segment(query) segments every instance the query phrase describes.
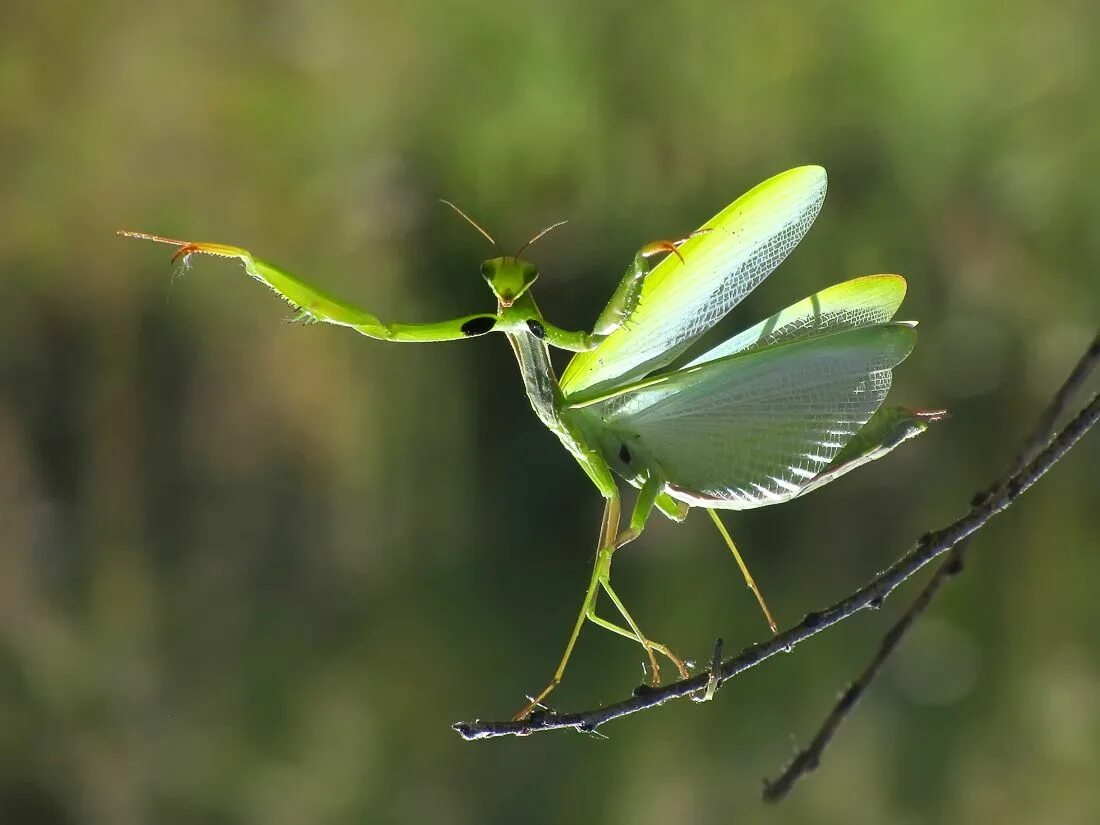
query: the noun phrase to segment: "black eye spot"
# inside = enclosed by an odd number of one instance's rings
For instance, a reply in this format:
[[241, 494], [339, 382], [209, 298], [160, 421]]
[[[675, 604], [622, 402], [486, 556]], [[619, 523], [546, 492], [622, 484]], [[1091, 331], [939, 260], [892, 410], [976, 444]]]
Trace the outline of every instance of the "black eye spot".
[[487, 261], [481, 265], [480, 270], [483, 277], [488, 278], [492, 275], [492, 268], [489, 262]]
[[471, 337], [485, 334], [491, 331], [495, 326], [497, 319], [493, 316], [480, 316], [471, 319], [464, 323], [461, 328], [461, 332], [465, 335]]
[[546, 334], [544, 326], [538, 321], [530, 318], [526, 323], [531, 333], [538, 339], [544, 339]]
[[625, 464], [629, 464], [632, 457], [630, 452], [625, 444], [622, 444], [619, 453], [619, 457], [621, 461]]

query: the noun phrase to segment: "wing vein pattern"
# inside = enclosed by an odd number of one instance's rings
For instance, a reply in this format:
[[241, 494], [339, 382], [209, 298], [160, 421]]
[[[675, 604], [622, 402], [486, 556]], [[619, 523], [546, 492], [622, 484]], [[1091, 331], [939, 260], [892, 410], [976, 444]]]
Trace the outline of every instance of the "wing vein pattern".
[[790, 306], [709, 350], [691, 361], [687, 366], [695, 366], [738, 353], [803, 339], [841, 330], [886, 323], [892, 319], [905, 297], [906, 283], [900, 275], [870, 275], [849, 280], [822, 290]]
[[704, 225], [708, 231], [686, 241], [680, 249], [683, 260], [671, 254], [653, 269], [643, 286], [640, 303], [627, 324], [613, 333], [595, 349], [575, 355], [560, 381], [567, 396], [590, 390], [603, 390], [638, 379], [672, 361], [759, 285], [802, 239], [820, 210], [828, 184], [823, 168], [808, 165], [784, 172], [756, 186]]
[[605, 426], [645, 455], [668, 478], [671, 495], [690, 504], [743, 510], [785, 501], [801, 493], [878, 409], [890, 387], [893, 367], [906, 358], [915, 343], [915, 331], [905, 324], [881, 324], [841, 331], [720, 359], [673, 374], [660, 383], [622, 392], [591, 405], [584, 412], [602, 417]]

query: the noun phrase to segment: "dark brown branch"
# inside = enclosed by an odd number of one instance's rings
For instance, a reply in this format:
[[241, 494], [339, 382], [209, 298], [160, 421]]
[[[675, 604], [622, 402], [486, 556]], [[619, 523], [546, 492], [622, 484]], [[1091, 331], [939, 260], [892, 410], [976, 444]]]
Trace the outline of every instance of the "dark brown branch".
[[1095, 368], [1100, 364], [1100, 334], [1097, 334], [1086, 351], [1081, 357], [1042, 415], [1031, 435], [1025, 443], [1007, 475], [1013, 474], [1023, 467], [1037, 455], [1043, 447], [1047, 445], [1054, 436], [1056, 423], [1067, 411], [1071, 403]]
[[[787, 652], [806, 639], [868, 607], [877, 608], [892, 591], [926, 565], [981, 528], [993, 517], [1008, 507], [1068, 452], [1073, 446], [1100, 418], [1100, 396], [1097, 396], [1037, 457], [1009, 479], [996, 493], [973, 505], [967, 514], [949, 526], [923, 536], [905, 556], [863, 588], [820, 612], [807, 614], [800, 623], [767, 641], [750, 646], [721, 664], [720, 683], [781, 652]], [[492, 722], [457, 722], [452, 727], [464, 738], [470, 740], [509, 735], [520, 735], [565, 728], [588, 732], [613, 719], [652, 708], [705, 689], [710, 678], [709, 672], [655, 689], [638, 687], [632, 697], [600, 709], [566, 714], [542, 713], [522, 721]]]
[[[916, 621], [924, 612], [944, 584], [963, 569], [970, 538], [966, 538], [953, 548], [909, 607], [883, 637], [874, 655], [859, 677], [848, 686], [824, 720], [808, 746], [796, 753], [776, 779], [765, 782], [763, 795], [764, 801], [777, 802], [784, 798], [798, 780], [818, 767], [822, 754], [831, 742], [839, 727], [855, 708]], [[974, 504], [979, 505], [1008, 486], [1013, 476], [1020, 472], [1053, 438], [1057, 421], [1064, 415], [1070, 403], [1100, 361], [1100, 335], [1098, 335], [1076, 364], [1070, 375], [1051, 401], [1006, 474], [989, 489], [975, 497]]]

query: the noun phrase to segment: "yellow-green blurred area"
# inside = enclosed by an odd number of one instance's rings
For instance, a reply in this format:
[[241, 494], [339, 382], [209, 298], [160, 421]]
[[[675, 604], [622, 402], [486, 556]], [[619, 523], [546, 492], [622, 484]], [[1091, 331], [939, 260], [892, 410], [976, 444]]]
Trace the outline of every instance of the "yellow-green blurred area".
[[[1100, 820], [1100, 556], [1096, 437], [1087, 440], [977, 538], [965, 573], [945, 590], [811, 776], [781, 807], [763, 807], [759, 787], [807, 737], [920, 585], [733, 680], [706, 706], [683, 701], [606, 726], [606, 740], [567, 732], [466, 744], [447, 727], [458, 719], [509, 717], [551, 675], [587, 583], [602, 504], [593, 486], [529, 410], [507, 342], [497, 337], [429, 346], [385, 345], [336, 328], [283, 323], [290, 311], [230, 262], [206, 259], [173, 280], [167, 248], [114, 237], [123, 228], [243, 245], [389, 320], [437, 320], [495, 307], [477, 267], [492, 249], [436, 199], [455, 199], [511, 249], [554, 220], [571, 221], [532, 248], [542, 311], [565, 328], [590, 327], [638, 247], [691, 230], [755, 183], [796, 164], [820, 163], [830, 171], [830, 196], [808, 239], [728, 320], [731, 333], [826, 285], [869, 272], [903, 272], [910, 282], [902, 317], [920, 319], [920, 344], [895, 376], [893, 402], [950, 409], [953, 417], [884, 460], [794, 503], [726, 518], [782, 626], [837, 600], [890, 564], [924, 531], [951, 522], [1002, 469], [1095, 332], [1100, 311], [1100, 17], [1093, 2], [695, 2], [4, 3], [0, 19], [0, 823], [26, 824], [555, 823], [1082, 823]], [[616, 557], [615, 586], [647, 633], [703, 666], [718, 635], [731, 653], [769, 634], [714, 526], [696, 512], [682, 527], [656, 516], [645, 536]], [[643, 678], [639, 647], [589, 625], [552, 705], [574, 711], [621, 699]]]

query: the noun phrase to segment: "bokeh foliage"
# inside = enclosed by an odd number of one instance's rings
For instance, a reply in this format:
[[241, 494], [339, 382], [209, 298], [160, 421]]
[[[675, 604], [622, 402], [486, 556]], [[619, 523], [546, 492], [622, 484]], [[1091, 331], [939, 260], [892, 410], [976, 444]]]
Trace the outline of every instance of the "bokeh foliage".
[[[951, 409], [954, 418], [882, 463], [802, 501], [728, 519], [782, 622], [829, 603], [889, 563], [923, 530], [948, 522], [1001, 468], [1094, 331], [1100, 311], [1100, 79], [1099, 16], [1091, 2], [754, 3], [696, 2], [110, 3], [6, 3], [0, 11], [0, 590], [0, 821], [17, 823], [658, 822], [1086, 822], [1100, 818], [1100, 658], [1097, 443], [1087, 442], [979, 539], [967, 573], [950, 587], [812, 778], [779, 810], [759, 806], [758, 778], [775, 770], [863, 661], [902, 602], [900, 598], [735, 681], [709, 706], [683, 703], [609, 727], [609, 742], [568, 734], [467, 745], [446, 728], [453, 719], [510, 714], [549, 675], [586, 582], [601, 503], [578, 469], [529, 412], [507, 346], [499, 338], [430, 347], [390, 347], [333, 329], [280, 325], [286, 312], [230, 264], [208, 261], [171, 283], [164, 249], [114, 239], [120, 227], [243, 244], [390, 318], [428, 320], [492, 307], [476, 268], [487, 247], [435, 201], [453, 197], [510, 246], [561, 216], [572, 222], [534, 248], [542, 309], [564, 326], [590, 325], [636, 247], [692, 228], [755, 182], [794, 164], [821, 162], [832, 176], [824, 212], [802, 247], [736, 314], [741, 327], [814, 290], [859, 273], [901, 271], [911, 282], [904, 315], [922, 320], [919, 348], [898, 373], [893, 399]], [[649, 634], [704, 659], [718, 634], [732, 650], [767, 632], [713, 528], [698, 516], [679, 528], [661, 522], [616, 562], [616, 584]], [[640, 679], [638, 649], [589, 628], [556, 701], [569, 709], [620, 698]]]

